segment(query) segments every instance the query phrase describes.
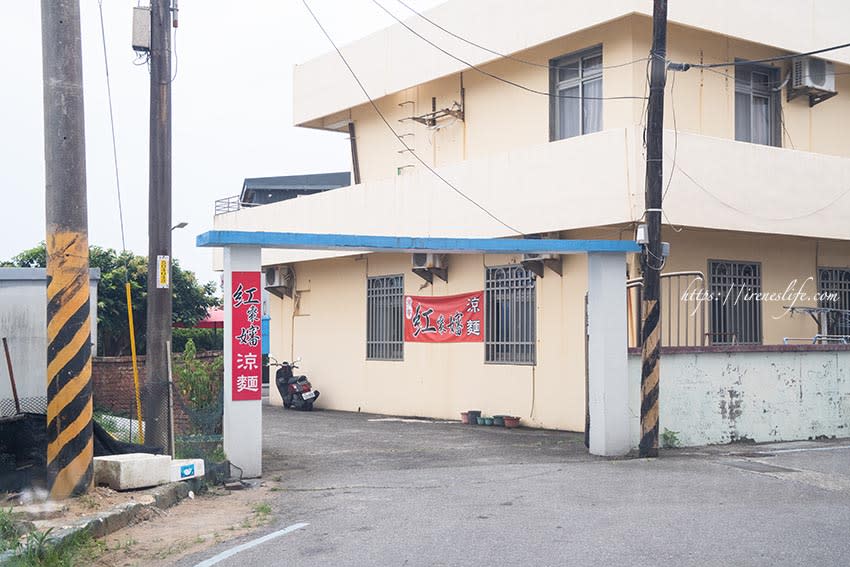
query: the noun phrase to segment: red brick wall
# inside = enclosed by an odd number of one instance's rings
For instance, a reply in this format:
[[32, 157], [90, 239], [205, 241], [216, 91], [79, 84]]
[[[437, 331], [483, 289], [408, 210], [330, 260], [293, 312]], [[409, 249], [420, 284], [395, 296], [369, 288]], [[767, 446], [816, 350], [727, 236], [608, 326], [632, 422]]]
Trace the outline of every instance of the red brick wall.
[[[92, 391], [94, 408], [114, 415], [119, 415], [127, 417], [135, 417], [136, 411], [135, 390], [131, 357], [127, 356], [117, 357], [94, 357], [92, 367]], [[188, 420], [179, 403], [174, 402], [175, 434], [188, 430]], [[137, 356], [140, 389], [143, 393], [146, 380], [145, 356]], [[209, 361], [223, 354], [219, 351], [197, 352], [197, 359]], [[179, 355], [174, 360], [175, 365], [180, 364]]]

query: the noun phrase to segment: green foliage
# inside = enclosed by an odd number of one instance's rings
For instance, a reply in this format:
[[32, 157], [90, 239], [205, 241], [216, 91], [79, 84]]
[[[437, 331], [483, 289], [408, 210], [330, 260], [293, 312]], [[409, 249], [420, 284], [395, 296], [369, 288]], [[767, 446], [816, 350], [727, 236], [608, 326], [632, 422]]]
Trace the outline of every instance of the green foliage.
[[11, 507], [8, 510], [0, 509], [0, 552], [15, 548], [20, 534], [16, 523], [13, 517]]
[[[101, 269], [101, 278], [98, 288], [98, 336], [99, 354], [105, 356], [126, 355], [130, 353], [130, 343], [125, 284], [130, 282], [137, 349], [138, 354], [145, 354], [146, 303], [148, 266], [146, 257], [92, 245], [90, 249], [90, 267]], [[191, 328], [206, 315], [208, 308], [220, 305], [215, 283], [200, 284], [193, 272], [181, 268], [177, 260], [173, 260], [172, 269], [173, 304], [173, 321]], [[46, 267], [46, 251], [44, 241], [35, 247], [24, 251], [1, 265], [8, 267]]]
[[679, 433], [665, 428], [661, 435], [662, 447], [673, 448], [679, 447], [681, 442], [678, 436]]
[[93, 539], [87, 531], [80, 531], [68, 537], [57, 543], [51, 539], [52, 528], [45, 531], [36, 530], [29, 533], [25, 542], [19, 545], [16, 552], [9, 565], [16, 567], [69, 567], [92, 564], [94, 559], [103, 551], [103, 545]]
[[186, 343], [180, 363], [174, 369], [177, 378], [176, 382], [183, 399], [188, 402], [193, 410], [199, 410], [215, 408], [220, 404], [222, 381], [223, 358], [219, 356], [209, 362], [201, 360], [196, 357], [196, 348], [194, 343], [190, 338]]
[[172, 332], [172, 346], [173, 352], [177, 353], [184, 352], [187, 342], [191, 340], [198, 351], [221, 351], [223, 348], [223, 330], [219, 329], [199, 328], [174, 328]]

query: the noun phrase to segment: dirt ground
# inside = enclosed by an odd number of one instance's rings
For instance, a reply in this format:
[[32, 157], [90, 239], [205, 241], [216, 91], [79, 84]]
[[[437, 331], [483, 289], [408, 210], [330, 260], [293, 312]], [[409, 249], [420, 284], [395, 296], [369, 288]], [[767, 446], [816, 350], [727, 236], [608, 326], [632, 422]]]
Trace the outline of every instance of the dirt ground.
[[266, 503], [270, 491], [274, 490], [274, 482], [267, 482], [259, 486], [239, 491], [229, 491], [217, 488], [191, 499], [186, 499], [171, 509], [152, 511], [144, 521], [118, 531], [101, 539], [102, 553], [94, 565], [106, 567], [128, 567], [137, 566], [156, 567], [170, 565], [178, 559], [218, 543], [238, 537], [266, 524], [271, 520], [272, 508]]

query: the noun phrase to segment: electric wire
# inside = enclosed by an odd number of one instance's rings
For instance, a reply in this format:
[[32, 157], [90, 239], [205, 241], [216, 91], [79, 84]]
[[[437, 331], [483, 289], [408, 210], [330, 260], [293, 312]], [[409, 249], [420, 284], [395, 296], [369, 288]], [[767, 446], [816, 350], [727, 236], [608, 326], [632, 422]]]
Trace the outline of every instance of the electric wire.
[[755, 60], [725, 62], [708, 64], [702, 63], [684, 63], [691, 68], [703, 68], [707, 69], [712, 68], [736, 66], [774, 62], [787, 60], [800, 57], [804, 57], [850, 47], [850, 43], [846, 43], [838, 45], [810, 51], [806, 52], [772, 57]]
[[[578, 70], [578, 67], [561, 66], [535, 62], [500, 52], [474, 42], [447, 29], [426, 16], [409, 5], [402, 0], [396, 0], [396, 1], [421, 19], [447, 34], [455, 38], [472, 46], [502, 58], [531, 66], [555, 70], [563, 69], [574, 70]], [[641, 58], [629, 62], [601, 67], [601, 69], [611, 69], [623, 67], [647, 60], [649, 58]]]
[[[403, 27], [411, 33], [449, 57], [482, 74], [496, 80], [528, 92], [552, 98], [565, 99], [594, 100], [642, 100], [643, 97], [629, 96], [590, 97], [578, 95], [564, 95], [543, 91], [537, 90], [505, 78], [485, 70], [455, 55], [427, 38], [419, 33], [385, 7], [377, 0], [372, 0], [373, 3], [380, 8]], [[633, 62], [625, 64], [632, 64]]]
[[695, 185], [699, 189], [727, 208], [742, 215], [752, 217], [761, 220], [779, 222], [798, 220], [812, 216], [821, 212], [832, 206], [850, 193], [850, 186], [842, 192], [822, 206], [804, 214], [786, 217], [770, 217], [756, 214], [751, 212], [745, 211], [729, 203], [708, 189], [696, 180], [682, 168], [680, 164], [676, 164], [676, 169]]
[[[119, 216], [122, 247], [122, 251], [126, 253], [126, 245], [120, 182], [117, 153], [117, 148], [114, 119], [110, 77], [109, 72], [103, 13], [102, 6], [102, 0], [98, 0], [102, 43], [104, 59], [110, 121], [113, 157], [114, 168]], [[125, 272], [125, 281], [128, 276]]]
[[354, 79], [376, 113], [404, 148], [408, 152], [422, 165], [436, 177], [455, 192], [497, 222], [517, 234], [522, 235], [521, 231], [508, 224], [458, 188], [425, 162], [404, 140], [395, 130], [374, 101], [342, 52], [311, 8], [306, 0], [301, 1], [317, 25], [334, 49]]

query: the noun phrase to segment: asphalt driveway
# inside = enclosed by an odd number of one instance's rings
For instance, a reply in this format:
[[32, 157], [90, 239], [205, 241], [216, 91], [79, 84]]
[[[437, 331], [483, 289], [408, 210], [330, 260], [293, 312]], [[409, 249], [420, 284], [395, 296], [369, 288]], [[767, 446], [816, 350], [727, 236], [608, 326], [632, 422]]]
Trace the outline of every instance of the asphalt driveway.
[[[658, 459], [601, 459], [586, 454], [581, 434], [533, 430], [515, 430], [327, 411], [296, 412], [268, 406], [264, 408], [264, 478], [280, 478], [282, 488], [273, 504], [276, 521], [263, 531], [275, 537], [215, 564], [220, 565], [362, 566], [367, 565], [457, 566], [466, 565], [846, 565], [850, 551], [850, 441], [723, 447], [692, 451], [667, 451]], [[244, 541], [226, 543], [179, 564], [194, 565]]]

